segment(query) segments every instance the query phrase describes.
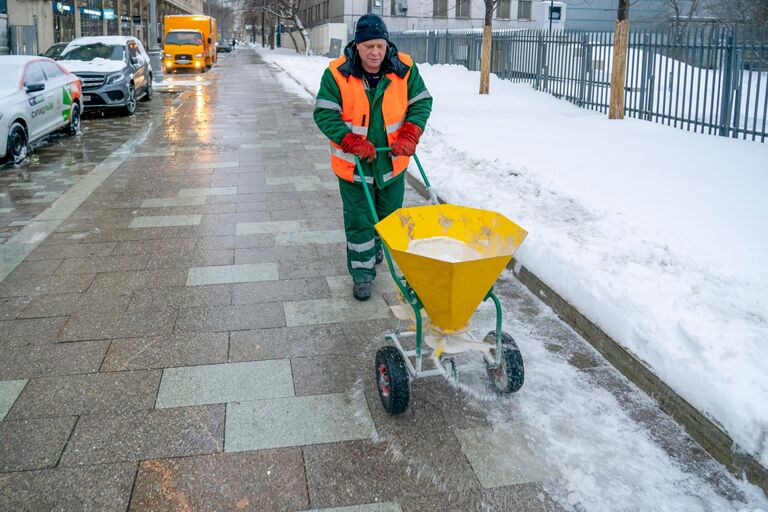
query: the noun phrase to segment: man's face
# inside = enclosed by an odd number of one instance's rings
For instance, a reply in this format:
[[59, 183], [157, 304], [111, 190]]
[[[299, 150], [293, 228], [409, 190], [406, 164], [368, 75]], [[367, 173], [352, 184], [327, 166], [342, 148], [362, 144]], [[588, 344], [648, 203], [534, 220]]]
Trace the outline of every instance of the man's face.
[[379, 71], [387, 49], [387, 41], [384, 39], [375, 39], [366, 41], [357, 44], [357, 48], [363, 68], [370, 73], [375, 73]]

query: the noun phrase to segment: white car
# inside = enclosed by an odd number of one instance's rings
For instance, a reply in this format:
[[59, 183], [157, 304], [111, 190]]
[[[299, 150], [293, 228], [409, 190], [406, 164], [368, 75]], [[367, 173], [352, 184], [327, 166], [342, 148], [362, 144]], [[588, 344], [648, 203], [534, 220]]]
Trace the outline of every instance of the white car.
[[28, 144], [46, 135], [63, 128], [72, 135], [80, 129], [80, 116], [83, 108], [82, 99], [82, 85], [79, 78], [49, 58], [33, 56], [0, 56], [0, 106], [0, 160], [7, 159], [18, 162], [24, 158]]

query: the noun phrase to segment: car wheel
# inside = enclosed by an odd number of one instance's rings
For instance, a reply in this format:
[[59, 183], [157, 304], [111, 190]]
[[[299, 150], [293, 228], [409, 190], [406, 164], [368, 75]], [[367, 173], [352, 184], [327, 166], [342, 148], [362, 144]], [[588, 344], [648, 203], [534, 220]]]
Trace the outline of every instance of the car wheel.
[[142, 101], [148, 102], [151, 101], [153, 94], [153, 86], [152, 79], [153, 81], [152, 75], [149, 75], [149, 79], [144, 96], [142, 97]]
[[124, 113], [129, 116], [135, 114], [137, 104], [135, 88], [133, 84], [130, 84], [128, 90], [126, 99], [126, 103], [124, 107]]
[[79, 105], [75, 102], [72, 107], [70, 115], [70, 120], [65, 130], [67, 134], [71, 135], [75, 135], [80, 132], [81, 120], [80, 109]]
[[25, 158], [27, 151], [27, 134], [25, 129], [22, 124], [18, 122], [14, 122], [11, 126], [9, 131], [7, 143], [7, 154], [6, 156], [9, 162], [15, 163], [19, 163]]

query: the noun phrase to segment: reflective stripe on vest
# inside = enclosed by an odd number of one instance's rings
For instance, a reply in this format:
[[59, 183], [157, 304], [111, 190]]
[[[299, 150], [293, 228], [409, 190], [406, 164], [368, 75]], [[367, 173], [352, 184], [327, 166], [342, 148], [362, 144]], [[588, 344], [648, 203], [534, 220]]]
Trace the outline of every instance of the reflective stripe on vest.
[[[346, 62], [346, 58], [342, 56], [331, 62], [330, 69], [340, 91], [342, 105], [341, 118], [355, 135], [367, 136], [369, 127], [363, 123], [370, 118], [370, 107], [363, 80], [352, 75], [345, 77], [337, 69]], [[394, 73], [387, 73], [390, 83], [384, 93], [382, 101], [382, 109], [388, 144], [392, 145], [397, 137], [406, 115], [409, 103], [408, 98], [408, 84], [409, 70], [405, 77], [401, 78]], [[331, 155], [331, 167], [337, 176], [349, 182], [359, 181], [353, 157], [350, 161], [339, 145], [330, 140], [332, 148]], [[408, 166], [409, 156], [392, 157], [392, 171], [384, 175], [385, 182], [401, 174]], [[409, 55], [399, 52], [399, 59], [410, 68], [413, 62]], [[366, 177], [366, 183], [374, 183], [373, 178]]]

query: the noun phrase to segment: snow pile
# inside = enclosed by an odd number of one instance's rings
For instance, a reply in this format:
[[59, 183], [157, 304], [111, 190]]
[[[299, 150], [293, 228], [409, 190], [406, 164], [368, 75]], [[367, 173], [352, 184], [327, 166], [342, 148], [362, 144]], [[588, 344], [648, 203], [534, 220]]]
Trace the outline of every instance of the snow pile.
[[128, 65], [122, 60], [113, 60], [101, 58], [95, 58], [89, 61], [73, 60], [63, 60], [59, 61], [59, 64], [63, 65], [67, 70], [74, 73], [79, 72], [100, 72], [104, 73], [122, 71]]
[[462, 241], [451, 237], [438, 236], [434, 237], [411, 240], [408, 247], [407, 252], [417, 255], [452, 263], [482, 259], [482, 255], [477, 251]]
[[[499, 211], [530, 232], [515, 258], [605, 331], [650, 366], [656, 374], [692, 404], [723, 425], [741, 448], [768, 466], [768, 264], [768, 231], [763, 224], [768, 215], [768, 171], [768, 145], [690, 133], [630, 118], [620, 122], [533, 90], [530, 86], [491, 78], [491, 95], [478, 96], [479, 73], [453, 65], [418, 66], [434, 99], [433, 113], [419, 149], [427, 173], [438, 194], [453, 203]], [[328, 59], [259, 50], [264, 58], [277, 63], [307, 89], [316, 92]]]

